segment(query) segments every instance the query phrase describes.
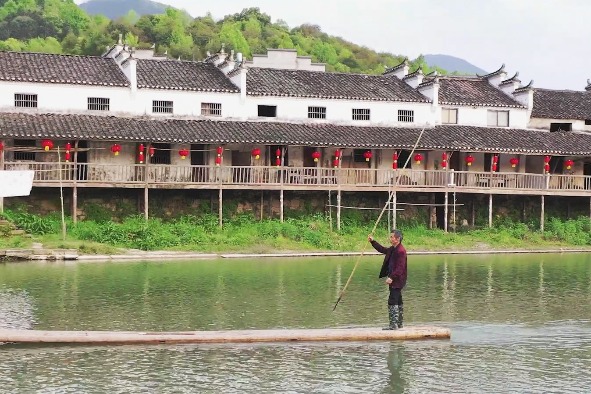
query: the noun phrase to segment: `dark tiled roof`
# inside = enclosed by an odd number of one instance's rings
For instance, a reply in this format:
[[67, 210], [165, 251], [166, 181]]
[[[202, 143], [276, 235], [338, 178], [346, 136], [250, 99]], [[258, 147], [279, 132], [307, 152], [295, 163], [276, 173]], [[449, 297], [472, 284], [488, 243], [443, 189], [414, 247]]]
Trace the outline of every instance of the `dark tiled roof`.
[[505, 107], [513, 107], [524, 108], [524, 106], [501, 91], [489, 83], [486, 79], [463, 77], [439, 77], [440, 86], [439, 91], [439, 103], [446, 105], [459, 105], [482, 106]]
[[[346, 126], [329, 124], [312, 124], [269, 122], [225, 121], [138, 118], [63, 114], [0, 113], [0, 138], [38, 139], [42, 138], [99, 140], [108, 141], [144, 141], [178, 143], [252, 143], [273, 145], [278, 144], [305, 146], [332, 146], [343, 147], [412, 149], [422, 129], [415, 128]], [[501, 153], [517, 153], [567, 155], [591, 155], [591, 134], [554, 133], [532, 130], [445, 125], [426, 129], [417, 146], [418, 149], [441, 149], [465, 151], [485, 151]]]
[[580, 120], [591, 119], [591, 92], [583, 91], [554, 90], [540, 89], [534, 89], [534, 97], [533, 108], [531, 116], [534, 118], [571, 119]]
[[0, 51], [0, 80], [9, 81], [70, 84], [113, 86], [129, 86], [129, 82], [126, 78], [113, 59], [93, 56], [84, 56], [62, 55], [35, 53], [7, 52]]
[[316, 98], [365, 100], [415, 102], [428, 102], [428, 100], [405, 83], [394, 77], [366, 75], [360, 74], [334, 73], [299, 70], [285, 70], [261, 68], [249, 68], [247, 76], [247, 94], [255, 96], [282, 96]]
[[159, 60], [139, 59], [137, 66], [138, 88], [164, 89], [235, 93], [240, 91], [216, 66], [211, 63], [171, 60]]

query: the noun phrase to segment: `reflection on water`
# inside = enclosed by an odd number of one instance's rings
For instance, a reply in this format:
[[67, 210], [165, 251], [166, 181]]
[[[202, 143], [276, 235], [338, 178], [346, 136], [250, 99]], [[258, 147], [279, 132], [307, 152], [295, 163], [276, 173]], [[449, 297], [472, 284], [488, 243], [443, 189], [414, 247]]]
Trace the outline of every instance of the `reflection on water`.
[[[283, 392], [299, 393], [550, 392], [588, 392], [591, 382], [591, 258], [585, 254], [569, 255], [409, 257], [409, 285], [404, 295], [407, 324], [434, 324], [452, 327], [452, 340], [390, 342], [286, 344], [89, 347], [42, 347], [5, 345], [0, 348], [0, 392], [129, 393], [204, 393]], [[387, 290], [377, 276], [381, 261], [372, 257], [363, 260], [335, 313], [331, 309], [356, 259], [332, 259], [211, 261], [151, 263], [0, 265], [0, 315], [3, 326], [28, 327], [33, 321], [37, 329], [110, 329], [143, 330], [235, 329], [250, 328], [380, 326], [386, 323]]]
[[26, 291], [21, 291], [9, 289], [6, 288], [0, 284], [0, 329], [32, 329], [34, 321], [33, 301]]

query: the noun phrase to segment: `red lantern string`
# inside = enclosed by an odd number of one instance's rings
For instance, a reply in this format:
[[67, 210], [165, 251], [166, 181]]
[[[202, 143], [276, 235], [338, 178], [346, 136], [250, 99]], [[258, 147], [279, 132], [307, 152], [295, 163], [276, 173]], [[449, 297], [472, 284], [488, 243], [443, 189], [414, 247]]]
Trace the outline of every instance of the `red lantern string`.
[[441, 165], [443, 169], [444, 167], [444, 170], [447, 166], [447, 154], [448, 153], [444, 152], [442, 154], [442, 160]]
[[392, 166], [393, 170], [396, 170], [398, 167], [398, 156], [397, 152], [395, 152], [392, 157], [393, 161]]
[[218, 166], [220, 166], [222, 162], [223, 148], [222, 146], [218, 146], [216, 151], [217, 155], [216, 154], [215, 164]]
[[277, 148], [275, 154], [276, 157], [275, 162], [276, 166], [281, 166], [281, 149]]
[[68, 141], [65, 145], [65, 161], [68, 162], [70, 161], [71, 155], [70, 153], [71, 149], [71, 143], [69, 142]]
[[140, 144], [138, 150], [139, 148], [139, 164], [143, 164], [144, 162], [144, 152], [145, 148], [143, 144]]
[[150, 157], [153, 157], [155, 153], [155, 148], [152, 146], [150, 146], [149, 149], [149, 153]]

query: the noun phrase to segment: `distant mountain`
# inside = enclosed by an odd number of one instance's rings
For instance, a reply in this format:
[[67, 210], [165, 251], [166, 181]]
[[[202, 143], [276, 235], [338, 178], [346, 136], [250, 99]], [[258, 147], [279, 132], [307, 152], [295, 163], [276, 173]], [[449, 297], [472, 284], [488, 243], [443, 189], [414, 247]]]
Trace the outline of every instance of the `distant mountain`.
[[129, 11], [134, 10], [139, 16], [153, 14], [160, 14], [164, 13], [168, 5], [149, 0], [90, 0], [80, 4], [80, 8], [81, 8], [91, 15], [101, 14], [113, 20], [126, 15]]
[[452, 56], [439, 54], [428, 54], [423, 56], [425, 61], [430, 67], [438, 67], [446, 70], [451, 73], [456, 72], [460, 74], [468, 75], [481, 74], [487, 74], [488, 72], [470, 63], [463, 59]]

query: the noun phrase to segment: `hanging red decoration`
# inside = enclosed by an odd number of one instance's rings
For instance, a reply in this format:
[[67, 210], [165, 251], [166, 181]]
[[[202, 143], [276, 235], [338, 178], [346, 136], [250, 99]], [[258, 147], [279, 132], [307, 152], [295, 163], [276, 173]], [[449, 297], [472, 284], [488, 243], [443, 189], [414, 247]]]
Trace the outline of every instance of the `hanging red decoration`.
[[335, 158], [339, 159], [340, 157], [341, 159], [342, 153], [341, 151], [337, 149], [335, 152]]
[[179, 155], [180, 155], [182, 160], [186, 159], [186, 158], [189, 154], [190, 153], [188, 149], [184, 148], [179, 150]]
[[465, 162], [467, 166], [471, 166], [474, 161], [474, 157], [470, 154], [465, 157]]
[[334, 168], [338, 168], [339, 166], [339, 159], [337, 158], [336, 157], [333, 161], [333, 166]]
[[545, 156], [544, 159], [544, 163], [548, 163], [546, 164], [550, 163], [551, 159], [551, 157], [549, 156]]
[[414, 157], [414, 160], [417, 165], [420, 165], [423, 159], [423, 155], [421, 153], [417, 153]]
[[277, 148], [275, 154], [276, 157], [275, 162], [276, 166], [281, 166], [281, 149]]
[[44, 139], [46, 140], [42, 140], [41, 145], [44, 149], [46, 151], [48, 151], [53, 148], [54, 145], [52, 141], [48, 139]]
[[564, 164], [567, 170], [569, 170], [573, 167], [574, 163], [575, 162], [571, 159], [569, 159], [565, 161]]
[[515, 168], [519, 163], [519, 159], [515, 157], [514, 157], [510, 159], [510, 163], [512, 168]]
[[150, 146], [148, 151], [151, 158], [152, 157], [153, 157], [155, 153], [155, 151], [156, 149], [152, 146]]
[[319, 151], [315, 151], [312, 153], [312, 157], [314, 160], [314, 162], [318, 162], [321, 156], [320, 152]]
[[68, 162], [70, 161], [71, 157], [71, 152], [70, 154], [71, 148], [71, 143], [69, 142], [68, 141], [65, 145], [65, 161]]
[[144, 162], [144, 152], [145, 148], [143, 144], [140, 144], [138, 148], [139, 152], [138, 156], [139, 162], [139, 164], [143, 164]]
[[393, 162], [392, 165], [393, 170], [396, 170], [398, 167], [398, 154], [396, 153], [394, 153], [392, 157]]
[[4, 150], [4, 143], [2, 142], [0, 142], [0, 152]]
[[444, 152], [442, 154], [442, 158], [441, 165], [443, 169], [444, 167], [444, 170], [447, 166], [447, 154], [448, 153]]
[[222, 146], [218, 146], [216, 150], [216, 154], [215, 163], [217, 166], [220, 166], [222, 162], [223, 147]]
[[545, 156], [544, 159], [544, 171], [545, 173], [549, 173], [550, 171], [550, 165], [551, 157], [549, 156]]
[[371, 151], [367, 150], [369, 151], [365, 151], [363, 155], [365, 159], [366, 162], [369, 162], [373, 155]]
[[258, 148], [254, 148], [251, 152], [251, 156], [253, 156], [255, 160], [258, 160], [260, 158], [261, 150]]
[[495, 165], [496, 164], [498, 163], [498, 159], [499, 159], [497, 155], [495, 155], [492, 157], [492, 161]]
[[121, 146], [118, 144], [113, 144], [111, 147], [111, 151], [115, 156], [119, 155], [119, 153], [121, 150]]

